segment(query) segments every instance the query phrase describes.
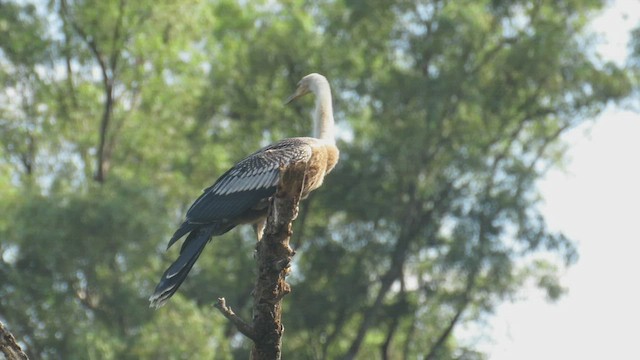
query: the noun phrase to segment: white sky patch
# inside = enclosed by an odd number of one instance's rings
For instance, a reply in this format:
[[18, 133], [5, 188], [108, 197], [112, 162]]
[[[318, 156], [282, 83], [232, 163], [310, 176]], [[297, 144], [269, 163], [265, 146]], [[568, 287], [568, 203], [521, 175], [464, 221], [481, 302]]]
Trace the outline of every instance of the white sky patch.
[[600, 35], [599, 40], [596, 44], [597, 52], [605, 59], [614, 62], [619, 65], [624, 65], [628, 54], [627, 48], [630, 38], [630, 30], [639, 25], [640, 19], [640, 0], [618, 0], [611, 3], [611, 6], [605, 9], [605, 11], [592, 22], [589, 30], [594, 33]]
[[[640, 359], [640, 349], [637, 345], [640, 319], [640, 224], [640, 114], [611, 106], [594, 122], [588, 122], [564, 135], [562, 140], [569, 144], [568, 161], [565, 170], [554, 169], [538, 184], [545, 201], [541, 209], [551, 229], [561, 231], [578, 244], [580, 260], [562, 276], [562, 283], [569, 288], [569, 293], [556, 304], [549, 304], [541, 291], [528, 286], [520, 293], [522, 301], [500, 305], [496, 314], [489, 322], [493, 339], [480, 344], [479, 348], [490, 355], [490, 360], [577, 359]], [[617, 0], [591, 24], [591, 31], [602, 34], [595, 49], [603, 59], [622, 65], [626, 62], [630, 29], [640, 24], [640, 0]]]
[[541, 209], [551, 229], [560, 230], [578, 243], [580, 259], [562, 278], [563, 284], [569, 288], [569, 293], [556, 304], [549, 304], [539, 290], [529, 287], [520, 292], [525, 301], [502, 305], [491, 322], [493, 329], [493, 342], [484, 347], [492, 360], [565, 359], [640, 359], [640, 349], [636, 346], [640, 313], [640, 288], [638, 278], [640, 274], [640, 225], [640, 161], [640, 115], [632, 112], [610, 109], [601, 116], [595, 125], [586, 124], [567, 134], [564, 140], [571, 144], [570, 155], [571, 159], [566, 172], [552, 171], [539, 185], [546, 201]]

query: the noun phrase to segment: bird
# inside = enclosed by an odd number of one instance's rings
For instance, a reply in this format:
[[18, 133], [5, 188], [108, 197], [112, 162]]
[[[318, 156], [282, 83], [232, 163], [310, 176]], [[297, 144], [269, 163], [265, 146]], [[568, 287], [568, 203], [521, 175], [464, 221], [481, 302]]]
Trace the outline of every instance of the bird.
[[215, 236], [221, 235], [242, 224], [253, 224], [259, 241], [264, 230], [270, 199], [276, 192], [280, 174], [290, 165], [301, 161], [306, 163], [305, 178], [300, 198], [305, 199], [310, 192], [320, 187], [323, 183], [325, 176], [332, 171], [339, 159], [339, 151], [336, 145], [332, 100], [330, 85], [326, 77], [317, 73], [311, 73], [300, 80], [294, 93], [286, 99], [285, 104], [310, 93], [315, 94], [315, 105], [312, 115], [313, 123], [313, 137], [299, 137], [287, 138], [265, 147], [248, 156], [237, 163], [216, 180], [213, 185], [205, 189], [188, 210], [184, 221], [175, 232], [169, 241], [167, 249], [187, 234], [178, 257], [164, 273], [149, 300], [152, 308], [160, 308], [176, 292], [185, 279], [207, 243]]

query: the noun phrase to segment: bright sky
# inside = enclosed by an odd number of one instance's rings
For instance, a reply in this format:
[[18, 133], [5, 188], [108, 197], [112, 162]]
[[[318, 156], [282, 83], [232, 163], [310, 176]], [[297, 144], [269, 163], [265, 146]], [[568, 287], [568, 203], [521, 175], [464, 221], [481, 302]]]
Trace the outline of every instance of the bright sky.
[[[562, 284], [569, 288], [569, 293], [555, 304], [548, 303], [540, 291], [530, 288], [523, 290], [519, 296], [525, 300], [501, 305], [489, 324], [493, 340], [478, 346], [490, 355], [491, 360], [640, 359], [639, 339], [640, 333], [640, 114], [612, 106], [597, 119], [567, 133], [563, 138], [570, 146], [568, 153], [570, 161], [564, 170], [553, 170], [538, 184], [546, 201], [541, 209], [550, 227], [561, 231], [578, 243], [580, 260], [562, 276]], [[597, 49], [603, 58], [622, 64], [626, 60], [629, 30], [640, 24], [640, 0], [617, 0], [593, 23], [593, 29], [604, 37]]]

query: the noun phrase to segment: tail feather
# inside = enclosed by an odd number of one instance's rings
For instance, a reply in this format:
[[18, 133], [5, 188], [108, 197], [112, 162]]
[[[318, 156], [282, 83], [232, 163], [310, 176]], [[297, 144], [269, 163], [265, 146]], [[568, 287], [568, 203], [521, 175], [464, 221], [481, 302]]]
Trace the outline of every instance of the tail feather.
[[181, 225], [176, 231], [170, 240], [167, 246], [168, 250], [172, 245], [186, 234], [190, 232], [199, 226], [203, 226], [200, 224], [195, 224], [191, 223], [188, 221], [184, 221]]
[[178, 258], [164, 273], [152, 296], [149, 299], [151, 307], [159, 308], [174, 294], [185, 279], [187, 275], [200, 255], [205, 246], [214, 234], [218, 226], [212, 225], [193, 230], [186, 239], [182, 247]]

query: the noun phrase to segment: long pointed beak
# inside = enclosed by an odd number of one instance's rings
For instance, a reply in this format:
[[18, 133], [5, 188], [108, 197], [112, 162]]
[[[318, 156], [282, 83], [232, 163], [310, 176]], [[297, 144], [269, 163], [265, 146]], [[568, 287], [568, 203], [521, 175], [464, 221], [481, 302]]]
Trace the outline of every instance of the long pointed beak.
[[286, 105], [290, 103], [294, 100], [299, 96], [296, 91], [296, 93], [295, 93], [291, 95], [285, 100], [284, 104]]
[[302, 95], [297, 89], [296, 92], [295, 92], [286, 99], [284, 104], [286, 105], [290, 103], [294, 100]]
[[294, 93], [285, 100], [285, 105], [288, 104], [294, 100], [307, 94], [311, 92], [309, 90], [306, 86], [302, 85], [299, 85], [296, 89]]

